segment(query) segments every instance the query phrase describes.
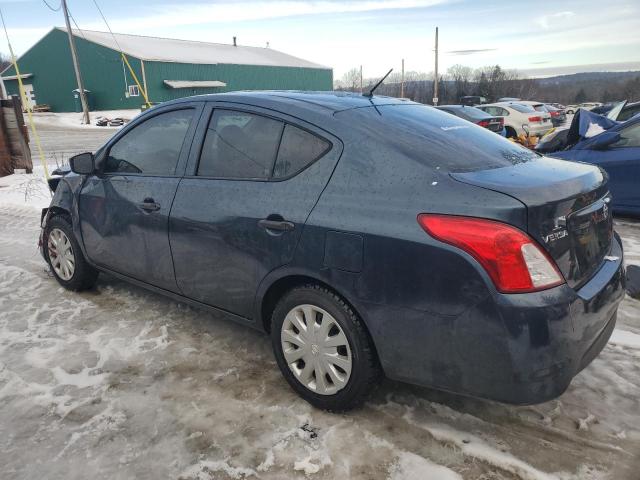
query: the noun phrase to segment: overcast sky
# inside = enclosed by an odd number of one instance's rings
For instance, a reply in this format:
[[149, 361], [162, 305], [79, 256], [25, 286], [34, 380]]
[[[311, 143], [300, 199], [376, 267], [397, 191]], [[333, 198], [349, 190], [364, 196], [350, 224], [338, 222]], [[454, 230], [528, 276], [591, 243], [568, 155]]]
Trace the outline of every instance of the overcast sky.
[[[640, 0], [539, 0], [534, 3], [497, 0], [369, 0], [272, 1], [128, 0], [97, 0], [115, 32], [230, 43], [235, 34], [240, 44], [270, 47], [333, 68], [335, 79], [351, 68], [363, 65], [365, 77], [381, 75], [392, 67], [399, 70], [401, 59], [405, 58], [406, 70], [433, 71], [434, 27], [440, 27], [441, 71], [456, 63], [475, 67], [495, 64], [532, 73], [557, 73], [576, 65], [591, 65], [584, 70], [613, 69], [640, 69]], [[54, 26], [65, 26], [61, 11], [51, 11], [42, 0], [0, 0], [1, 6], [16, 55], [24, 52]], [[82, 29], [107, 30], [91, 0], [67, 0], [71, 12]], [[0, 38], [0, 51], [8, 51], [4, 38]], [[55, 9], [61, 0], [46, 0]]]

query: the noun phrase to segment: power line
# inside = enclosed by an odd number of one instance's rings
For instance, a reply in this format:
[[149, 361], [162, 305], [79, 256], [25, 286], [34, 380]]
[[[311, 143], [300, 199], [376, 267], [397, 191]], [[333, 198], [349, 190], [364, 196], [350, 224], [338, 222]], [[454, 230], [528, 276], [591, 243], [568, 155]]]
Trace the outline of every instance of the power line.
[[55, 12], [56, 12], [60, 11], [62, 4], [61, 2], [60, 4], [57, 8], [53, 8], [47, 1], [48, 0], [42, 0], [45, 5], [51, 10]]
[[[139, 89], [142, 93], [146, 103], [150, 108], [151, 104], [148, 97], [146, 87], [144, 88], [141, 86], [135, 73], [122, 49], [107, 20], [105, 16], [99, 6], [96, 0], [92, 0], [95, 6], [99, 12], [117, 47], [120, 52], [122, 60], [128, 67], [132, 77]], [[144, 67], [142, 66], [143, 81], [144, 81]], [[140, 58], [141, 66], [143, 61]]]
[[100, 14], [109, 32], [113, 38], [116, 44], [122, 55], [123, 53], [122, 49], [120, 46], [115, 35], [114, 35], [108, 22], [97, 2], [97, 0], [93, 0], [93, 2]]

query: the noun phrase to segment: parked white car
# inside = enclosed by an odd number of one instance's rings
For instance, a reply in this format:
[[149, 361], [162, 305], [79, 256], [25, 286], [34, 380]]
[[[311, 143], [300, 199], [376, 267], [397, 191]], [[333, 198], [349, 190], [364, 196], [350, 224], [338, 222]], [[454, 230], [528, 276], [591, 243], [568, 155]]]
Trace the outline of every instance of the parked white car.
[[594, 108], [602, 105], [602, 103], [596, 102], [584, 102], [586, 103], [581, 103], [579, 106], [579, 108], [584, 108], [582, 109], [590, 110]]
[[[501, 102], [476, 106], [491, 115], [503, 117], [507, 137], [513, 137], [522, 134], [526, 135], [541, 136], [553, 127], [550, 114], [544, 108], [542, 103], [538, 102], [520, 101], [516, 102]], [[536, 111], [536, 106], [540, 107], [542, 111]]]
[[575, 112], [581, 107], [578, 105], [567, 105], [565, 109], [565, 113], [569, 115], [570, 114], [575, 114]]

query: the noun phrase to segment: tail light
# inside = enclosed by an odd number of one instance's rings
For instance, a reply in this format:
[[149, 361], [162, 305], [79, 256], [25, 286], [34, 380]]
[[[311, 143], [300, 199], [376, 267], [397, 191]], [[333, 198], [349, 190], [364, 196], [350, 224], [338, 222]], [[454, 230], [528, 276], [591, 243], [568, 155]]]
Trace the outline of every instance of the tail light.
[[418, 223], [428, 234], [440, 241], [460, 248], [475, 258], [487, 272], [498, 290], [504, 293], [523, 293], [544, 290], [564, 283], [564, 279], [553, 261], [546, 255], [532, 238], [520, 230], [507, 224], [491, 220], [469, 217], [445, 215], [419, 214]]
[[482, 120], [476, 123], [480, 126], [486, 128], [489, 126], [490, 122], [489, 120]]
[[556, 111], [551, 111], [550, 113], [551, 117], [558, 117], [560, 114], [560, 112]]
[[533, 116], [528, 118], [529, 122], [542, 122], [542, 117], [540, 116]]

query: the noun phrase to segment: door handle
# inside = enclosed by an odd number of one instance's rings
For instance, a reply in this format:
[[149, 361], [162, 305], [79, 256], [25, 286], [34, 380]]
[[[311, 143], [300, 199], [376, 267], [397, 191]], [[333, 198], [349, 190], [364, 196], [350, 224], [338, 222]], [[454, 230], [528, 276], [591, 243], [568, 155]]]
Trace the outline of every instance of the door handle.
[[160, 204], [156, 203], [152, 198], [145, 198], [144, 201], [138, 204], [139, 208], [148, 212], [151, 212], [159, 210], [161, 208]]
[[289, 231], [294, 230], [295, 226], [293, 222], [282, 220], [277, 220], [263, 219], [258, 221], [258, 225], [262, 228], [266, 230], [279, 231]]

